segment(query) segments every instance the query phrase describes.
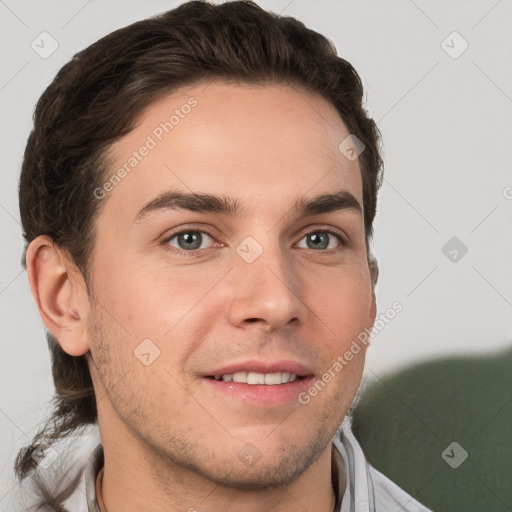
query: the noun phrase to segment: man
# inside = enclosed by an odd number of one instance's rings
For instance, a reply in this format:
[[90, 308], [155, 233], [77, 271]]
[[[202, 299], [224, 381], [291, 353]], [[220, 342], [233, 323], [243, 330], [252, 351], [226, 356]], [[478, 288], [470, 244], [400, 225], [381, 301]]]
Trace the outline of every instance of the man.
[[[162, 15], [116, 31], [90, 46], [65, 65], [40, 99], [25, 154], [20, 184], [20, 207], [27, 245], [26, 263], [31, 289], [48, 332], [56, 389], [56, 409], [50, 421], [18, 456], [16, 467], [19, 478], [36, 481], [43, 497], [38, 505], [46, 510], [133, 511], [340, 511], [427, 510], [369, 465], [344, 421], [360, 384], [368, 338], [376, 313], [374, 289], [378, 271], [369, 251], [381, 172], [378, 130], [362, 106], [363, 89], [358, 75], [325, 38], [295, 20], [271, 15], [250, 2], [230, 2], [217, 6], [192, 1]], [[75, 447], [66, 438], [97, 422], [101, 441], [77, 475], [58, 473], [59, 462], [45, 463], [48, 457], [64, 460]]]

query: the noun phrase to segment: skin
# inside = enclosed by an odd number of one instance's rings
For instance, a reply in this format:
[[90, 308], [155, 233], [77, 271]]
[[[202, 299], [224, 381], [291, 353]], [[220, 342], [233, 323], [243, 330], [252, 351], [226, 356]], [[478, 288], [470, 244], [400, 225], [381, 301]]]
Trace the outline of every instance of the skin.
[[[349, 132], [333, 106], [319, 96], [285, 85], [248, 86], [214, 82], [186, 87], [159, 99], [143, 112], [135, 129], [111, 147], [112, 174], [139, 148], [158, 125], [192, 96], [198, 103], [102, 201], [96, 224], [96, 240], [90, 267], [91, 295], [66, 252], [42, 236], [31, 244], [27, 256], [30, 284], [44, 322], [68, 354], [87, 354], [98, 404], [98, 421], [106, 460], [100, 487], [103, 512], [150, 510], [188, 511], [332, 511], [335, 498], [331, 483], [331, 440], [357, 393], [364, 365], [365, 346], [307, 406], [295, 400], [276, 406], [249, 404], [213, 389], [203, 376], [210, 370], [248, 359], [302, 361], [316, 380], [345, 352], [360, 332], [374, 324], [375, 298], [369, 268], [362, 213], [353, 208], [300, 217], [291, 210], [296, 199], [347, 190], [362, 204], [362, 183], [359, 162], [346, 159], [337, 148]], [[141, 207], [164, 192], [173, 190], [231, 196], [245, 208], [245, 216], [160, 208], [133, 222]], [[208, 230], [211, 236], [203, 236], [200, 252], [187, 251], [174, 234], [180, 231]], [[249, 235], [264, 249], [254, 262], [248, 264], [235, 249]], [[149, 366], [143, 365], [133, 352], [147, 338], [161, 353]], [[328, 235], [328, 248], [308, 245], [312, 235], [324, 233], [329, 228], [343, 237]], [[246, 465], [237, 454], [249, 443], [259, 456], [253, 465]]]

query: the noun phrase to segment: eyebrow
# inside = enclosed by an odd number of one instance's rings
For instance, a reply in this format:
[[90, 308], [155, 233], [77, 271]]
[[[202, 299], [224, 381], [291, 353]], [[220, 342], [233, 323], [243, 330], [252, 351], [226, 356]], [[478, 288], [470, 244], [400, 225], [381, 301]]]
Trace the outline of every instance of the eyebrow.
[[[135, 223], [141, 222], [148, 214], [160, 210], [171, 210], [182, 209], [197, 212], [208, 212], [242, 217], [248, 212], [237, 199], [226, 196], [218, 196], [202, 193], [186, 193], [171, 191], [162, 194], [153, 199], [143, 206], [134, 219]], [[362, 207], [358, 200], [348, 191], [342, 190], [335, 193], [324, 194], [313, 197], [301, 197], [295, 200], [291, 211], [299, 216], [309, 216], [343, 210], [352, 210], [362, 214]]]

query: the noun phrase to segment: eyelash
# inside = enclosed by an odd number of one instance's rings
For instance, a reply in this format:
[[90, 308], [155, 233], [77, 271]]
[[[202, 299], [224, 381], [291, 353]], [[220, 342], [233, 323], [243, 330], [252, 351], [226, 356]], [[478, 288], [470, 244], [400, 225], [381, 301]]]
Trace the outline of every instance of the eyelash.
[[[190, 227], [192, 228], [186, 228], [173, 233], [165, 238], [161, 243], [168, 251], [190, 257], [202, 255], [209, 250], [213, 248], [211, 247], [203, 249], [185, 250], [176, 247], [168, 246], [169, 242], [181, 234], [193, 232], [196, 233], [207, 234], [215, 243], [216, 241], [214, 235], [207, 229], [202, 228], [202, 229]], [[339, 243], [339, 247], [332, 249], [328, 249], [315, 251], [314, 249], [310, 249], [311, 251], [326, 254], [332, 254], [341, 251], [347, 244], [343, 236], [330, 228], [326, 227], [321, 227], [302, 233], [299, 242], [308, 235], [316, 233], [327, 233], [335, 237]]]

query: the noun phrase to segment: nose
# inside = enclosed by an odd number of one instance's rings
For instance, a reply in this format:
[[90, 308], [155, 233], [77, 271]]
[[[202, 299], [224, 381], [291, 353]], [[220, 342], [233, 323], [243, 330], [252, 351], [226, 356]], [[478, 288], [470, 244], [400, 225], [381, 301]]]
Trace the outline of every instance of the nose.
[[300, 279], [290, 262], [278, 247], [272, 251], [267, 248], [256, 260], [250, 263], [237, 256], [235, 267], [231, 273], [232, 285], [229, 304], [229, 319], [231, 324], [238, 327], [247, 327], [253, 324], [258, 324], [264, 327], [266, 331], [272, 332], [289, 325], [299, 325], [305, 323], [308, 309], [303, 300], [303, 291]]

